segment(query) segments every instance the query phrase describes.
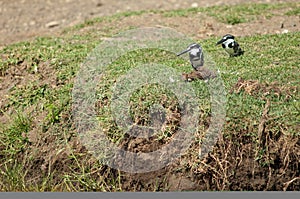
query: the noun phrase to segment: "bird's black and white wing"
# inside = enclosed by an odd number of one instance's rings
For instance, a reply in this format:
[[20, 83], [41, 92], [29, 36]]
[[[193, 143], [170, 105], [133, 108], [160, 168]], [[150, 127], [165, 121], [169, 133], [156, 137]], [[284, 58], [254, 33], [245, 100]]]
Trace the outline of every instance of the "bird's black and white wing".
[[190, 60], [192, 67], [196, 70], [200, 69], [198, 68], [204, 65], [204, 56], [202, 48], [200, 47], [201, 48], [192, 49], [189, 55], [190, 56]]
[[236, 41], [235, 40], [233, 44], [234, 56], [238, 56], [243, 54], [244, 52]]

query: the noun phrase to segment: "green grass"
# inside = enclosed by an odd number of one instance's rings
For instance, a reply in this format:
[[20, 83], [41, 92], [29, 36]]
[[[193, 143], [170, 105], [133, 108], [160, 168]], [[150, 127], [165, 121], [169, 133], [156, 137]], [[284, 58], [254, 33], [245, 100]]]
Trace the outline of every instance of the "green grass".
[[286, 15], [291, 16], [299, 16], [300, 14], [300, 7], [299, 3], [297, 4], [289, 11], [285, 13]]
[[[221, 22], [233, 25], [235, 24], [249, 22], [257, 19], [260, 17], [271, 17], [277, 15], [276, 11], [289, 8], [292, 9], [284, 14], [291, 16], [295, 16], [299, 15], [299, 3], [280, 3], [270, 4], [264, 3], [256, 4], [246, 3], [233, 6], [226, 6], [228, 5], [207, 7], [193, 8], [183, 9], [164, 11], [151, 10], [145, 11], [146, 10], [139, 11], [135, 11], [119, 13], [112, 16], [106, 17], [96, 18], [88, 20], [84, 23], [72, 27], [65, 30], [66, 33], [70, 31], [78, 30], [87, 27], [95, 25], [101, 23], [112, 23], [126, 17], [137, 16], [149, 13], [160, 14], [165, 17], [183, 17], [194, 16], [199, 17], [195, 14], [199, 13], [203, 13], [216, 19]], [[108, 27], [105, 31], [100, 33], [106, 35], [111, 34], [111, 31]]]
[[[35, 77], [21, 86], [14, 86], [7, 94], [7, 102], [0, 112], [10, 120], [0, 125], [0, 191], [122, 191], [121, 173], [104, 175], [105, 167], [72, 142], [77, 136], [75, 129], [72, 125], [71, 107], [71, 95], [74, 78], [86, 56], [98, 43], [95, 34], [71, 35], [73, 31], [89, 26], [100, 24], [105, 20], [113, 22], [121, 17], [141, 15], [147, 11], [119, 14], [115, 16], [102, 18], [89, 21], [66, 31], [67, 35], [57, 38], [45, 37], [29, 42], [23, 42], [10, 45], [1, 50], [0, 54], [4, 55], [5, 59], [1, 59], [0, 64], [1, 77], [5, 77], [12, 68], [19, 68], [26, 65], [24, 73]], [[261, 115], [268, 99], [271, 103], [266, 128], [275, 134], [283, 133], [287, 135], [299, 136], [299, 111], [300, 107], [299, 80], [299, 54], [300, 32], [274, 35], [257, 35], [238, 38], [239, 43], [245, 51], [245, 55], [230, 59], [221, 47], [216, 47], [215, 42], [219, 39], [214, 37], [199, 41], [216, 63], [221, 72], [227, 93], [227, 117], [223, 132], [225, 137], [247, 132], [247, 136], [256, 144], [258, 137], [257, 133]], [[123, 137], [122, 131], [114, 122], [110, 108], [111, 99], [113, 92], [112, 88], [117, 80], [137, 65], [147, 63], [159, 63], [173, 68], [179, 72], [186, 72], [191, 70], [189, 63], [171, 53], [151, 49], [128, 53], [109, 65], [104, 75], [95, 87], [98, 105], [97, 114], [98, 121], [110, 137], [113, 142], [120, 143]], [[223, 6], [162, 12], [165, 17], [183, 17], [200, 12], [206, 13], [225, 23], [233, 24], [251, 21], [262, 14], [273, 10], [285, 8], [293, 4], [247, 4], [235, 6]], [[165, 113], [170, 116], [179, 109], [176, 97], [163, 87], [156, 84], [151, 84], [141, 88], [130, 97], [131, 115], [136, 123], [142, 125], [150, 125], [149, 114], [152, 104], [160, 104], [169, 111]], [[202, 81], [187, 83], [197, 91], [196, 95], [201, 101], [199, 107], [202, 112], [202, 119], [209, 117], [210, 111], [208, 93]], [[258, 81], [262, 89], [250, 94], [245, 90], [236, 93], [231, 92], [239, 78]], [[177, 119], [168, 119], [168, 125], [155, 139], [162, 141], [168, 141], [176, 129]], [[33, 142], [26, 137], [33, 129], [42, 139], [37, 143]], [[62, 161], [58, 160], [51, 165], [46, 165], [37, 150], [50, 159], [56, 157]], [[299, 14], [299, 9], [295, 8], [285, 14], [294, 15]], [[34, 174], [32, 172], [41, 171], [33, 166], [46, 167], [43, 172]], [[265, 90], [263, 89], [274, 83], [275, 87]], [[52, 157], [48, 156], [52, 151], [56, 152]], [[263, 151], [258, 158], [262, 159]], [[48, 70], [52, 73], [42, 73]], [[38, 125], [37, 118], [41, 117]], [[62, 151], [67, 153], [58, 153]]]
[[[262, 84], [267, 84], [276, 83], [279, 84], [267, 93], [266, 98], [270, 99], [272, 103], [269, 115], [270, 114], [274, 119], [274, 127], [282, 124], [285, 128], [287, 134], [295, 134], [299, 135], [297, 122], [299, 119], [299, 101], [300, 97], [299, 92], [299, 81], [297, 77], [299, 70], [299, 59], [296, 58], [299, 39], [299, 33], [259, 36], [254, 36], [241, 38], [239, 43], [244, 44], [245, 55], [237, 59], [229, 59], [225, 56], [221, 58], [216, 57], [219, 61], [224, 80], [226, 86], [228, 90], [234, 85], [238, 78], [242, 78], [248, 80], [256, 80]], [[240, 118], [245, 118], [247, 115], [253, 117], [246, 119], [257, 124], [261, 113], [262, 102], [264, 104], [265, 99], [262, 92], [255, 97], [240, 93], [242, 94], [230, 96], [234, 100], [240, 97], [244, 100], [241, 105], [243, 105], [244, 109], [236, 111], [246, 115]], [[229, 114], [233, 114], [232, 117], [236, 114], [235, 108], [239, 107], [232, 105], [227, 112]], [[274, 94], [278, 88], [282, 91], [279, 95]], [[251, 110], [256, 112], [256, 114], [247, 112]], [[293, 44], [287, 47], [286, 43]], [[241, 124], [245, 122], [244, 119]]]
[[[234, 6], [227, 5], [221, 6], [204, 7], [198, 8], [183, 9], [179, 10], [163, 12], [164, 17], [185, 17], [194, 15], [198, 13], [204, 13], [215, 18], [219, 21], [225, 23], [233, 25], [236, 24], [248, 22], [255, 20], [262, 16], [266, 17], [270, 17], [276, 15], [274, 11], [286, 8], [291, 8], [295, 6], [299, 6], [299, 4], [295, 3], [268, 4], [260, 3], [262, 4], [253, 4], [247, 3], [249, 4], [242, 4]], [[299, 11], [298, 7], [286, 13], [288, 15], [297, 15]]]
[[214, 17], [220, 21], [228, 24], [235, 25], [233, 24], [243, 23], [255, 20], [256, 19], [261, 16], [269, 17], [273, 16], [272, 11], [284, 8], [288, 6], [287, 4], [246, 4], [242, 5], [232, 6], [212, 7], [210, 8], [206, 11], [205, 12], [209, 15]]
[[3, 147], [3, 151], [2, 149], [1, 154], [10, 156], [12, 155], [16, 155], [17, 153], [22, 151], [25, 147], [28, 140], [26, 136], [26, 134], [30, 131], [31, 127], [32, 119], [28, 116], [23, 114], [19, 111], [11, 118], [12, 120], [9, 126], [2, 127], [1, 132], [1, 144]]

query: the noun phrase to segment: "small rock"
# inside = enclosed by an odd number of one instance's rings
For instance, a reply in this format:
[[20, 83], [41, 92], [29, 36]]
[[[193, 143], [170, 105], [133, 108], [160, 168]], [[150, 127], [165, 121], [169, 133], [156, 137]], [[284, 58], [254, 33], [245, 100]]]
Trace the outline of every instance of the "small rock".
[[100, 7], [104, 5], [103, 4], [102, 2], [98, 2], [96, 5], [96, 7]]
[[179, 8], [180, 7], [180, 3], [179, 5], [178, 3], [174, 5], [175, 8]]
[[192, 3], [191, 7], [193, 8], [197, 8], [198, 7], [198, 3]]
[[282, 34], [285, 34], [289, 32], [289, 30], [285, 29], [282, 31]]
[[168, 181], [169, 187], [169, 191], [191, 191], [196, 190], [197, 186], [197, 184], [188, 177], [182, 176], [178, 176], [174, 174], [173, 175], [169, 177]]
[[61, 24], [57, 21], [52, 21], [46, 24], [47, 29], [48, 28], [53, 28], [60, 25]]
[[29, 22], [29, 25], [32, 26], [36, 25], [36, 22], [32, 20], [32, 21]]

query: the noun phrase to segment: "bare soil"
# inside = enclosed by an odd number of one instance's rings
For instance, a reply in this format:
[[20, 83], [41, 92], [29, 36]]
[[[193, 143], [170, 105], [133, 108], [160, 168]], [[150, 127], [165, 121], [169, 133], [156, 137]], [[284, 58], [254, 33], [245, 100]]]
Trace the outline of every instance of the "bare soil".
[[[219, 141], [213, 152], [201, 161], [201, 167], [186, 171], [175, 171], [181, 162], [175, 163], [159, 171], [143, 174], [131, 174], [123, 173], [121, 178], [122, 190], [129, 191], [151, 191], [155, 190], [166, 191], [205, 190], [300, 190], [300, 182], [297, 178], [299, 169], [300, 139], [288, 138], [282, 134], [273, 135], [268, 129], [262, 129], [261, 139], [269, 144], [269, 149], [266, 156], [274, 163], [264, 167], [258, 162], [254, 162], [253, 148], [261, 146], [254, 146], [246, 131]], [[161, 1], [157, 0], [147, 1], [125, 0], [121, 1], [113, 0], [93, 0], [87, 1], [65, 0], [48, 0], [44, 1], [36, 0], [0, 0], [0, 47], [11, 43], [31, 39], [37, 36], [60, 34], [61, 30], [97, 16], [111, 15], [119, 12], [137, 10], [156, 9], [167, 10], [200, 6], [208, 6], [226, 4], [234, 4], [250, 2], [271, 2], [270, 0], [218, 0], [214, 1], [208, 0], [197, 1], [193, 0], [180, 1], [176, 0]], [[198, 39], [216, 35], [220, 36], [230, 32], [235, 35], [241, 36], [257, 34], [280, 33], [287, 31], [300, 31], [300, 18], [281, 15], [269, 19], [263, 18], [249, 23], [239, 24], [233, 26], [220, 23], [212, 18], [199, 14], [198, 18], [162, 17], [158, 14], [146, 14], [141, 16], [133, 16], [122, 19], [116, 24], [105, 24], [106, 27], [149, 26], [169, 26]], [[68, 171], [67, 165], [75, 164], [69, 158], [71, 148], [75, 154], [86, 154], [86, 149], [73, 137], [62, 138], [69, 140], [68, 147], [58, 144], [62, 137], [54, 134], [59, 129], [48, 129], [48, 133], [41, 135], [41, 127], [38, 123], [46, 116], [42, 114], [35, 116], [35, 128], [28, 135], [29, 139], [32, 144], [32, 151], [36, 151], [34, 162], [25, 162], [31, 172], [27, 175], [32, 179], [39, 178], [41, 173], [46, 173], [50, 170], [61, 171]], [[5, 96], [13, 86], [21, 87], [26, 85], [27, 80], [33, 78], [28, 72], [26, 62], [8, 70], [1, 80], [0, 92], [1, 96]], [[276, 85], [262, 85], [257, 82], [249, 82], [241, 80], [232, 88], [232, 92], [246, 91], [250, 95], [255, 95], [273, 90], [278, 91], [278, 95], [284, 94], [288, 96], [288, 92]], [[59, 84], [54, 78], [53, 70], [46, 67], [38, 67], [43, 69], [40, 77], [41, 85], [48, 83], [54, 87]], [[98, 172], [104, 177], [113, 178], [118, 175], [118, 171], [103, 169]], [[141, 150], [140, 139], [137, 143], [127, 143], [129, 150]], [[86, 155], [88, 164], [93, 164], [95, 160]], [[66, 123], [70, 116], [67, 115], [61, 122], [62, 126]], [[1, 109], [7, 101], [1, 97], [0, 105]], [[149, 150], [147, 144], [141, 147], [145, 151]], [[268, 106], [266, 102], [265, 113], [267, 118]], [[198, 150], [198, 146], [194, 145], [191, 150]], [[5, 122], [5, 117], [1, 117], [1, 122]], [[230, 145], [237, 142], [243, 145]], [[261, 126], [265, 126], [263, 117]], [[272, 2], [282, 2], [277, 0]], [[290, 0], [296, 2], [299, 0]]]
[[[52, 35], [67, 27], [83, 22], [85, 20], [96, 17], [110, 15], [121, 12], [128, 11], [146, 10], [150, 9], [169, 10], [183, 8], [198, 7], [218, 5], [229, 4], [233, 4], [253, 2], [287, 2], [283, 0], [234, 0], [200, 0], [202, 1], [190, 0], [183, 1], [175, 0], [171, 0], [161, 1], [157, 0], [145, 1], [125, 0], [121, 1], [115, 0], [91, 0], [87, 1], [71, 0], [48, 0], [44, 1], [36, 0], [17, 0], [13, 1], [9, 0], [0, 0], [0, 46], [21, 40], [25, 40], [36, 36], [50, 34]], [[267, 30], [269, 25], [257, 24], [257, 32], [264, 32], [265, 27]], [[284, 19], [282, 19], [276, 22], [284, 22]], [[193, 27], [188, 28], [193, 32]], [[289, 2], [296, 1], [298, 0], [289, 0]], [[214, 30], [216, 35], [218, 30]], [[251, 29], [251, 27], [246, 29]]]

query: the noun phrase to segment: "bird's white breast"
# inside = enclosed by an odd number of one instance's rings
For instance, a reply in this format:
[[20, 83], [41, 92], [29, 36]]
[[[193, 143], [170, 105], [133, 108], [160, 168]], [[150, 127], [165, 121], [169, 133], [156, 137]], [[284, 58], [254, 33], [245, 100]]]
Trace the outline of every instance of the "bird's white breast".
[[225, 45], [225, 50], [230, 54], [234, 54], [234, 49], [229, 47], [229, 44], [234, 43], [234, 40], [232, 39], [227, 39], [226, 42], [225, 40], [223, 44]]
[[230, 43], [234, 43], [234, 40], [232, 39], [226, 39], [228, 40], [224, 41], [224, 44], [226, 48], [230, 48], [228, 47]]
[[200, 52], [200, 49], [198, 48], [196, 49], [192, 49], [190, 52], [191, 55], [196, 56], [198, 55], [196, 54]]

